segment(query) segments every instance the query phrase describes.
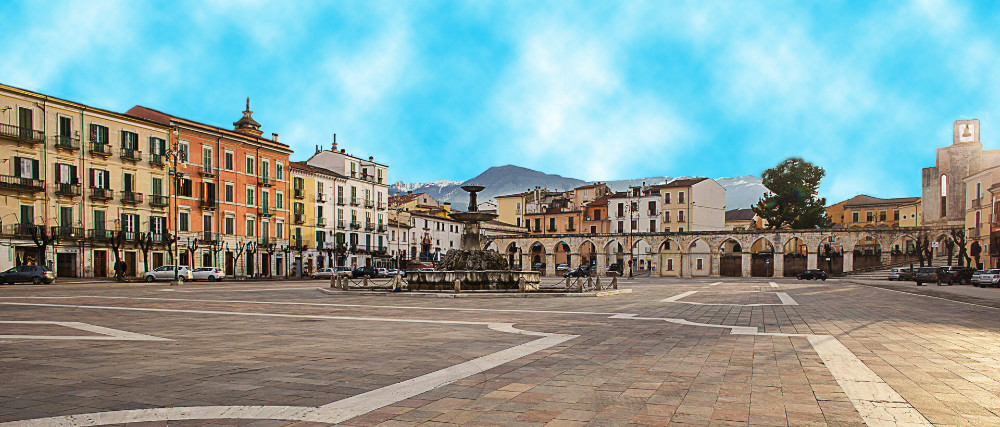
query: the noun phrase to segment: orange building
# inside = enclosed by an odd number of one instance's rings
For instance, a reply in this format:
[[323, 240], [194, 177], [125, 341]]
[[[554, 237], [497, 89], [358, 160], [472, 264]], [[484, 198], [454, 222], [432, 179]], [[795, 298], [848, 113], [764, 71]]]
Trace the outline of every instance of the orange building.
[[[224, 266], [227, 275], [285, 275], [288, 270], [289, 252], [298, 250], [289, 246], [287, 232], [289, 206], [289, 146], [278, 142], [278, 134], [273, 132], [271, 138], [261, 137], [260, 125], [252, 118], [248, 98], [246, 109], [232, 130], [184, 119], [141, 106], [132, 107], [126, 114], [173, 126], [169, 145], [179, 150], [178, 183], [171, 186], [171, 194], [177, 193], [177, 208], [170, 220], [178, 232], [179, 256], [178, 264], [194, 267], [209, 266]], [[155, 147], [154, 155], [163, 156], [167, 147]]]
[[582, 223], [584, 224], [581, 232], [593, 234], [610, 232], [610, 223], [608, 217], [608, 202], [611, 194], [605, 194], [584, 206]]

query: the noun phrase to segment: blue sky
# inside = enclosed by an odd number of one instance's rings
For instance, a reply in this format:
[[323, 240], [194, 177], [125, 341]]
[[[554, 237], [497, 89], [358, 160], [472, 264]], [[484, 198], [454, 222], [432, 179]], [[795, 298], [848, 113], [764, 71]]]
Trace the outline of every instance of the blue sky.
[[240, 117], [246, 95], [266, 135], [274, 131], [297, 151], [294, 160], [307, 157], [318, 143], [328, 146], [334, 133], [349, 152], [389, 164], [391, 181], [467, 180], [492, 165], [512, 164], [583, 179], [606, 180], [663, 175], [733, 176], [759, 173], [789, 156], [801, 156], [828, 170], [820, 192], [832, 202], [860, 193], [884, 197], [918, 196], [920, 192], [920, 169], [934, 164], [934, 148], [951, 143], [952, 120], [981, 118], [986, 148], [997, 148], [993, 129], [1000, 129], [1000, 81], [995, 70], [1000, 61], [1000, 11], [993, 2], [903, 1], [813, 2], [467, 1], [308, 2], [298, 1], [2, 2], [0, 8], [7, 36], [0, 40], [0, 82], [117, 111], [141, 104], [195, 120], [227, 127]]

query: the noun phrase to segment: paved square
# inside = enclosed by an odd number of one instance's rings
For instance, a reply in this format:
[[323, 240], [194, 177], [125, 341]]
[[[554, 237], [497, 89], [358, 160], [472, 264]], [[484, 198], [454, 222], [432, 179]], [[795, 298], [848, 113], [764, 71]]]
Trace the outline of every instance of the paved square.
[[95, 425], [136, 423], [259, 425], [588, 425], [777, 425], [825, 424], [844, 425], [1000, 425], [1000, 309], [839, 281], [657, 280], [622, 281], [634, 293], [600, 298], [508, 298], [470, 299], [327, 295], [316, 290], [323, 282], [241, 282], [182, 286], [96, 285], [0, 287], [0, 425]]

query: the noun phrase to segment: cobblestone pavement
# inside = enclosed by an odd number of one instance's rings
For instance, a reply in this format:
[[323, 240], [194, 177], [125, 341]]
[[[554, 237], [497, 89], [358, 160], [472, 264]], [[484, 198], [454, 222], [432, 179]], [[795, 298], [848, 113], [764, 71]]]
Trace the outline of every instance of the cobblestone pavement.
[[326, 295], [315, 289], [324, 282], [191, 283], [180, 287], [112, 284], [0, 287], [0, 425], [39, 425], [299, 425], [712, 425], [895, 424], [1000, 425], [1000, 309], [835, 280], [812, 282], [734, 279], [674, 280], [642, 279], [619, 284], [633, 293], [599, 298], [419, 298], [400, 296]]

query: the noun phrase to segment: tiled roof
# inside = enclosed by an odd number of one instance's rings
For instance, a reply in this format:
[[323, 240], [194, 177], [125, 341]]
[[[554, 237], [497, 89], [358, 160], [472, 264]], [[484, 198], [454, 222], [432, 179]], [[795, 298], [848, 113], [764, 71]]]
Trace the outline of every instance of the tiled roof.
[[725, 212], [725, 221], [746, 221], [753, 220], [756, 214], [752, 209], [744, 208], [746, 209], [736, 209], [730, 210]]
[[606, 206], [608, 203], [611, 196], [610, 194], [606, 194], [585, 205], [587, 207]]
[[704, 177], [697, 177], [699, 178], [676, 179], [668, 183], [654, 186], [656, 188], [668, 188], [687, 187], [709, 179]]
[[389, 197], [389, 205], [399, 205], [404, 204], [417, 199], [420, 196], [427, 193], [419, 192], [421, 193], [407, 194], [403, 194]]
[[901, 205], [908, 204], [920, 200], [920, 197], [913, 197], [899, 198], [885, 199], [864, 195], [859, 195], [842, 202], [844, 207], [882, 206]]
[[234, 138], [259, 141], [263, 143], [275, 145], [283, 149], [289, 149], [288, 145], [273, 140], [262, 136], [253, 137], [246, 134], [229, 129], [225, 129], [220, 127], [182, 118], [164, 113], [157, 110], [141, 106], [135, 106], [124, 113], [127, 115], [144, 119], [166, 125], [170, 125], [173, 121], [205, 128], [215, 132], [221, 133]]
[[290, 167], [294, 169], [298, 169], [315, 173], [319, 174], [332, 176], [338, 178], [346, 178], [346, 176], [340, 174], [330, 170], [321, 167], [313, 166], [301, 161], [290, 162]]

